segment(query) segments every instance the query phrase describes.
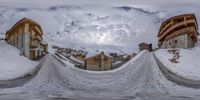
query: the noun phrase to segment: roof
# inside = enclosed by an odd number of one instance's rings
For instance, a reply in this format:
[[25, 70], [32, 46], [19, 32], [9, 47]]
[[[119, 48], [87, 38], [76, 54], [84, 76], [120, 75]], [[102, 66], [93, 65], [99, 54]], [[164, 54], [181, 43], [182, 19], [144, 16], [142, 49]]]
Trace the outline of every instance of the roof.
[[111, 56], [107, 53], [100, 51], [102, 52], [91, 52], [87, 54], [85, 59], [88, 59], [99, 55], [103, 53], [106, 57], [108, 57], [112, 59], [114, 57]]
[[42, 40], [41, 43], [42, 46], [48, 46], [48, 42], [47, 44], [46, 42]]
[[20, 20], [11, 27], [10, 30], [9, 30], [5, 33], [7, 34], [11, 31], [18, 25], [22, 23], [30, 22], [38, 26], [38, 27], [42, 33], [43, 36], [43, 33], [40, 25], [36, 22], [28, 18], [24, 18]]
[[42, 41], [40, 42], [44, 45], [47, 45], [48, 43], [44, 41]]
[[139, 46], [144, 45], [152, 46], [151, 45], [153, 44], [149, 43], [151, 44], [146, 43], [142, 42], [144, 43], [140, 43]]

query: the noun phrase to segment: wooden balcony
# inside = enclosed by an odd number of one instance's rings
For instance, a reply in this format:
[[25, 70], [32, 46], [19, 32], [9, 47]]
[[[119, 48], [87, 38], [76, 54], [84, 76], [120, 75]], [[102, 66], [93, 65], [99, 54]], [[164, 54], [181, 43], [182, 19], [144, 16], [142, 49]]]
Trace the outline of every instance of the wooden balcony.
[[181, 29], [175, 32], [174, 32], [167, 36], [165, 40], [168, 40], [173, 38], [177, 36], [179, 36], [185, 34], [189, 34], [189, 36], [193, 37], [195, 40], [196, 42], [198, 40], [197, 37], [196, 29], [193, 27], [188, 27]]
[[[159, 41], [160, 41], [165, 37], [166, 37], [169, 32], [174, 29], [180, 26], [189, 24], [190, 23], [194, 23], [196, 28], [197, 28], [196, 23], [197, 22], [193, 19], [189, 20], [188, 20], [180, 22], [175, 24], [171, 27], [167, 29], [167, 30], [160, 34], [162, 35], [159, 37]], [[163, 31], [163, 30], [162, 29], [162, 31]]]
[[43, 35], [42, 31], [36, 26], [34, 28], [37, 30], [40, 35]]
[[168, 27], [173, 25], [173, 24], [172, 20], [171, 22], [164, 26], [159, 33], [158, 36], [162, 35], [162, 34]]
[[30, 48], [37, 48], [38, 46], [38, 44], [34, 42], [30, 42], [29, 45]]

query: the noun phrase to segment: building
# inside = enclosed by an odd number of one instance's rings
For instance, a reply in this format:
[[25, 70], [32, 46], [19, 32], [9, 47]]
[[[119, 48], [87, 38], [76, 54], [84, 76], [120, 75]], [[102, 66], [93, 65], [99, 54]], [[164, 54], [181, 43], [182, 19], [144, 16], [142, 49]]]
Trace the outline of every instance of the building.
[[78, 54], [74, 55], [74, 57], [80, 60], [84, 61], [86, 56], [87, 55], [81, 54]]
[[145, 50], [152, 51], [152, 44], [142, 43], [139, 44], [139, 49], [140, 51]]
[[85, 69], [87, 70], [100, 71], [111, 70], [112, 68], [112, 59], [113, 59], [112, 57], [108, 55], [103, 52], [98, 53], [93, 55], [94, 54], [88, 54], [85, 59]]
[[43, 32], [40, 25], [34, 21], [30, 19], [26, 18], [24, 18], [19, 21], [13, 26], [12, 25], [11, 29], [6, 32], [5, 40], [10, 44], [14, 46], [20, 50], [24, 56], [28, 57], [30, 59], [34, 59], [39, 58], [43, 56], [47, 53], [47, 49], [48, 45], [45, 41], [44, 43], [42, 36], [43, 34]]
[[198, 36], [199, 34], [197, 30], [198, 30], [198, 26], [196, 18], [194, 14], [183, 14], [185, 15], [180, 15], [172, 17], [166, 20], [161, 24], [159, 32], [157, 36], [158, 38], [158, 44], [159, 48], [190, 48], [195, 46], [195, 44], [198, 40], [197, 34]]

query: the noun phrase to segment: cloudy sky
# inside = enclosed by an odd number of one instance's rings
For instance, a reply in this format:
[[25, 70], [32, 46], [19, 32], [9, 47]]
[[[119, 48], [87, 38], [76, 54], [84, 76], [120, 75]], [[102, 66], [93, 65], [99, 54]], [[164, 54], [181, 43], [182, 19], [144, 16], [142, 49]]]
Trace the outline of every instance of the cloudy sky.
[[[66, 43], [95, 44], [105, 45], [112, 46], [120, 46], [124, 49], [128, 48], [131, 52], [138, 49], [138, 43], [145, 42], [152, 43], [156, 48], [157, 44], [157, 35], [159, 27], [161, 21], [172, 16], [188, 13], [194, 13], [196, 16], [199, 23], [200, 21], [200, 0], [0, 0], [0, 33], [4, 33], [15, 23], [23, 17], [27, 17], [32, 19], [40, 23], [43, 28], [45, 34], [44, 38], [50, 45], [50, 42], [57, 44], [61, 44], [66, 45]], [[129, 11], [114, 9], [120, 6], [128, 6], [133, 9]], [[63, 6], [61, 5], [69, 5], [65, 7], [70, 7], [76, 4], [78, 8], [71, 9], [59, 8]], [[77, 24], [69, 26], [72, 22]]]
[[45, 7], [59, 5], [99, 5], [110, 6], [110, 5], [114, 6], [123, 5], [127, 5], [131, 6], [132, 5], [149, 5], [154, 6], [167, 7], [171, 5], [171, 6], [186, 5], [200, 5], [200, 0], [0, 0], [0, 5], [20, 6], [24, 6], [25, 7], [29, 6], [36, 7]]

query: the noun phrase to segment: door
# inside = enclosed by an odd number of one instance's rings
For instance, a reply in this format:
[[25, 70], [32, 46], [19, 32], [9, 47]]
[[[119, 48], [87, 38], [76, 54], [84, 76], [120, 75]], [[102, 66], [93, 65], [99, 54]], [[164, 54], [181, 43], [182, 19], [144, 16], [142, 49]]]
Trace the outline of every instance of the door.
[[35, 52], [34, 51], [30, 51], [30, 57], [31, 59], [35, 58]]

